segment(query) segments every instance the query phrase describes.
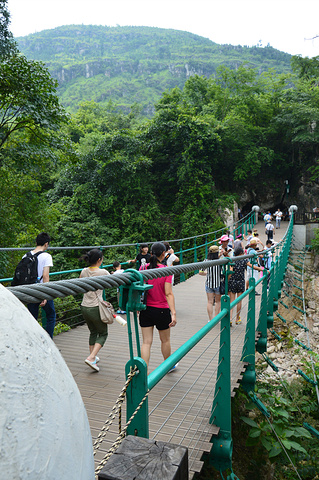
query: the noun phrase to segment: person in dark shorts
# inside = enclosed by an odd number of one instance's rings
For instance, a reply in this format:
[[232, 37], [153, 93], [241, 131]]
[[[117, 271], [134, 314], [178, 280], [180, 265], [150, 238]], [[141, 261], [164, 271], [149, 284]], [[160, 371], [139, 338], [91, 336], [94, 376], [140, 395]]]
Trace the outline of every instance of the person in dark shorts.
[[[143, 342], [141, 348], [141, 356], [148, 365], [150, 357], [150, 353], [153, 340], [153, 336], [154, 326], [158, 330], [161, 343], [161, 350], [164, 360], [168, 358], [171, 354], [170, 335], [170, 328], [175, 326], [177, 322], [176, 319], [175, 302], [172, 287], [172, 283], [173, 275], [152, 279], [146, 281], [154, 287], [147, 292], [146, 303], [146, 310], [141, 311], [139, 317], [139, 321], [142, 332]], [[163, 243], [157, 242], [152, 245], [151, 256], [149, 263], [140, 267], [140, 270], [159, 268], [165, 268], [165, 266], [161, 263], [165, 256], [166, 249]], [[172, 371], [178, 366], [176, 365], [169, 371]]]

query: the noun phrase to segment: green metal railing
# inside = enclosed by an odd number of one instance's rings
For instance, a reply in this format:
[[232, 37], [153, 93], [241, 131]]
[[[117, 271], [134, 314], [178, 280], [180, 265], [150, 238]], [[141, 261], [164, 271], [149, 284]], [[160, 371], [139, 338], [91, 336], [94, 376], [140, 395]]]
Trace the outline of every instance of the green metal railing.
[[[210, 421], [220, 428], [218, 436], [212, 438], [212, 449], [210, 455], [210, 463], [220, 471], [232, 467], [231, 404], [231, 367], [230, 362], [231, 352], [230, 321], [231, 309], [248, 296], [248, 312], [245, 337], [241, 359], [246, 365], [246, 369], [242, 379], [242, 387], [249, 392], [253, 392], [256, 380], [255, 363], [255, 349], [262, 353], [267, 350], [267, 329], [272, 327], [274, 313], [277, 309], [287, 265], [293, 230], [293, 213], [284, 238], [280, 243], [270, 249], [270, 253], [275, 253], [275, 258], [269, 271], [264, 270], [262, 277], [256, 282], [254, 278], [249, 279], [249, 288], [231, 304], [227, 292], [222, 298], [221, 312], [208, 323], [152, 372], [147, 376], [147, 365], [139, 354], [139, 340], [136, 310], [144, 309], [143, 305], [131, 303], [127, 293], [122, 296], [122, 306], [128, 313], [129, 335], [132, 335], [132, 328], [134, 324], [138, 356], [133, 356], [133, 347], [130, 348], [130, 358], [126, 366], [126, 375], [134, 366], [138, 367], [139, 375], [134, 377], [127, 392], [127, 419], [129, 419], [141, 401], [145, 398], [143, 405], [129, 426], [126, 433], [148, 438], [149, 434], [148, 425], [148, 402], [146, 394], [154, 388], [175, 364], [179, 361], [220, 322], [220, 344], [217, 380]], [[258, 320], [256, 316], [256, 299], [255, 294], [256, 288], [260, 283], [262, 288], [260, 309]], [[253, 264], [259, 254], [252, 255], [237, 258], [251, 258]], [[127, 287], [119, 288], [131, 290], [135, 288], [133, 284]], [[133, 312], [133, 324], [130, 319], [130, 312]], [[229, 264], [237, 259], [228, 259]], [[259, 337], [256, 345], [256, 330]], [[140, 287], [143, 279], [140, 279]]]
[[[172, 367], [190, 352], [216, 325], [220, 324], [220, 344], [217, 377], [214, 397], [212, 403], [210, 421], [219, 427], [219, 434], [211, 439], [212, 447], [210, 454], [210, 461], [220, 472], [232, 466], [232, 454], [233, 444], [231, 432], [231, 349], [230, 320], [231, 310], [243, 299], [248, 299], [248, 309], [245, 338], [240, 359], [247, 365], [242, 380], [242, 387], [249, 392], [253, 392], [256, 380], [255, 363], [255, 351], [265, 353], [267, 346], [267, 329], [273, 327], [274, 313], [277, 310], [287, 266], [293, 230], [293, 212], [284, 239], [270, 250], [274, 260], [269, 271], [264, 270], [263, 275], [257, 282], [252, 277], [249, 281], [249, 288], [231, 304], [226, 287], [226, 293], [221, 300], [221, 311], [167, 359], [148, 375], [146, 362], [141, 358], [137, 312], [145, 308], [141, 300], [141, 294], [151, 287], [145, 283], [146, 279], [175, 274], [179, 274], [182, 280], [200, 269], [216, 264], [222, 264], [226, 270], [226, 279], [231, 263], [246, 257], [254, 264], [260, 253], [233, 258], [206, 262], [197, 262], [199, 256], [207, 257], [209, 245], [216, 243], [225, 230], [188, 238], [175, 240], [179, 245], [180, 266], [163, 269], [148, 270], [141, 272], [134, 269], [127, 269], [123, 275], [94, 277], [94, 279], [73, 279], [21, 287], [9, 288], [23, 301], [33, 302], [43, 298], [56, 298], [101, 288], [120, 286], [120, 308], [127, 311], [129, 348], [130, 356], [125, 368], [127, 374], [136, 366], [140, 374], [134, 376], [127, 390], [127, 420], [144, 400], [128, 428], [126, 433], [149, 438], [149, 419], [147, 394], [159, 383]], [[240, 232], [246, 234], [248, 229], [252, 229], [256, 220], [254, 211], [233, 228], [232, 232], [235, 238]], [[256, 313], [256, 300], [255, 293], [257, 285], [261, 286], [261, 300], [258, 319]], [[191, 256], [195, 263], [184, 262]], [[75, 273], [82, 269], [76, 269], [65, 273]], [[134, 355], [134, 334], [137, 355]], [[193, 242], [191, 247], [185, 248], [186, 243]], [[256, 343], [256, 331], [259, 337]], [[52, 272], [57, 275], [62, 272]]]
[[[180, 265], [191, 263], [196, 263], [199, 256], [207, 258], [208, 249], [211, 244], [217, 243], [219, 239], [226, 231], [230, 230], [234, 237], [240, 234], [247, 234], [248, 229], [252, 229], [256, 222], [256, 216], [255, 212], [251, 212], [234, 224], [232, 228], [224, 227], [216, 231], [207, 233], [201, 235], [179, 239], [166, 240], [172, 245], [176, 245], [175, 252], [179, 257], [180, 261]], [[136, 255], [139, 251], [140, 243], [132, 244], [103, 245], [64, 247], [49, 247], [48, 251], [58, 252], [77, 251], [86, 251], [93, 248], [99, 248], [109, 256], [112, 255], [108, 252], [114, 251], [114, 259], [119, 260], [124, 267], [130, 267], [129, 261], [125, 260], [119, 259], [118, 249], [127, 249], [127, 252], [134, 250]], [[0, 253], [8, 254], [13, 253], [20, 255], [29, 250], [33, 247], [4, 248], [0, 248]], [[81, 272], [82, 268], [68, 269], [49, 273], [51, 278], [58, 276], [66, 276]], [[4, 278], [0, 278], [0, 283], [8, 283], [12, 281], [13, 276], [8, 276]], [[101, 268], [111, 269], [113, 264], [106, 264]], [[180, 281], [185, 281], [186, 278], [183, 272], [180, 276]], [[1, 265], [1, 257], [0, 264], [2, 272], [6, 270], [5, 264]], [[154, 242], [142, 242], [150, 245]], [[11, 271], [15, 268], [12, 266]], [[16, 258], [15, 264], [18, 262]]]

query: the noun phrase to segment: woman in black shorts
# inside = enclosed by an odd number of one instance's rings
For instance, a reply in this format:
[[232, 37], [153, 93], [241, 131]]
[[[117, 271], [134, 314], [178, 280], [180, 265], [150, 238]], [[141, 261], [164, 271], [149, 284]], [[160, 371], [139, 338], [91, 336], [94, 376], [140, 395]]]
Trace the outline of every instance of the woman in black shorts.
[[[159, 332], [161, 343], [161, 350], [164, 360], [171, 355], [170, 334], [170, 328], [176, 325], [176, 319], [175, 302], [172, 287], [172, 281], [173, 275], [151, 279], [146, 282], [154, 287], [147, 292], [146, 305], [146, 310], [140, 311], [139, 322], [141, 327], [143, 342], [141, 348], [141, 356], [148, 365], [149, 363], [151, 346], [153, 341], [154, 325]], [[140, 270], [158, 268], [167, 268], [160, 263], [164, 259], [166, 250], [164, 244], [160, 242], [157, 242], [152, 245], [150, 263], [141, 267]], [[177, 364], [171, 370], [175, 369]]]

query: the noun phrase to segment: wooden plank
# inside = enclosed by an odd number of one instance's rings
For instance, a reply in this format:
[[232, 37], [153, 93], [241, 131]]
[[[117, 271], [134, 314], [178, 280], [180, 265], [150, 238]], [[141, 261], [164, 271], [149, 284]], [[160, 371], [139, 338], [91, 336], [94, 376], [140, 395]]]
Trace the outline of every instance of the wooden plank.
[[[182, 359], [177, 369], [172, 373], [165, 376], [149, 395], [149, 411], [154, 410], [150, 417], [150, 436], [157, 440], [177, 442], [189, 448], [190, 478], [202, 469], [201, 455], [209, 449], [211, 436], [218, 433], [218, 427], [209, 424], [210, 415], [214, 394], [219, 348], [219, 324]], [[125, 382], [125, 363], [130, 359], [126, 329], [115, 323], [109, 327], [109, 334], [106, 344], [100, 352], [100, 373], [93, 372], [84, 362], [88, 354], [88, 330], [85, 325], [59, 335], [54, 340], [71, 371], [81, 393], [87, 412], [93, 439], [97, 436], [109, 414]], [[178, 324], [171, 332], [172, 352], [178, 348], [207, 323], [205, 284], [205, 278], [196, 275], [187, 281], [174, 287]], [[243, 301], [241, 316], [243, 324], [231, 328], [232, 355], [231, 360], [232, 369], [231, 388], [234, 395], [244, 370], [245, 363], [240, 361], [246, 326], [247, 302]], [[118, 435], [118, 417], [110, 427], [106, 437], [95, 457], [96, 466]], [[159, 338], [155, 330], [149, 369], [151, 371], [162, 362]], [[122, 408], [122, 424], [125, 425], [125, 404]], [[264, 243], [263, 227], [262, 221], [258, 226]], [[260, 296], [256, 303], [260, 304]]]

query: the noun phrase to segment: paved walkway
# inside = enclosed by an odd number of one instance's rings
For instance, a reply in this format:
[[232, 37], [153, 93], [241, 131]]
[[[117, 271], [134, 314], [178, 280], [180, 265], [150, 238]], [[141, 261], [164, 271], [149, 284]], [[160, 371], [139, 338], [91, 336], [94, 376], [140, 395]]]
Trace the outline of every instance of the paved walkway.
[[[187, 446], [189, 450], [190, 478], [202, 468], [201, 459], [203, 452], [208, 452], [211, 446], [209, 442], [213, 433], [217, 431], [216, 427], [209, 424], [214, 393], [219, 347], [219, 324], [181, 361], [179, 367], [173, 372], [165, 377], [152, 391], [149, 396], [150, 428], [150, 438]], [[124, 369], [129, 357], [128, 341], [126, 327], [122, 327], [115, 322], [109, 329], [109, 337], [104, 347], [100, 352], [100, 373], [93, 372], [84, 362], [88, 354], [88, 329], [84, 325], [55, 337], [55, 341], [72, 373], [80, 391], [88, 414], [93, 440], [95, 439], [108, 416], [125, 382]], [[197, 275], [187, 281], [174, 287], [178, 323], [171, 333], [172, 352], [174, 351], [205, 325], [208, 319], [206, 308], [205, 278]], [[231, 333], [232, 345], [232, 385], [235, 389], [244, 366], [240, 360], [246, 323], [247, 301], [243, 301], [242, 314], [243, 324], [232, 327]], [[102, 445], [96, 455], [96, 464], [98, 464], [115, 439], [118, 433], [118, 420], [115, 419]], [[158, 336], [155, 332], [149, 368], [151, 372], [162, 361]], [[257, 227], [263, 244], [265, 240], [264, 224], [260, 223]], [[287, 228], [284, 223], [281, 229], [276, 231], [277, 242]], [[125, 423], [125, 406], [122, 413], [122, 423]]]

